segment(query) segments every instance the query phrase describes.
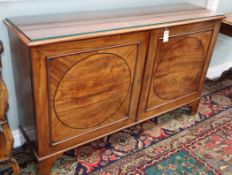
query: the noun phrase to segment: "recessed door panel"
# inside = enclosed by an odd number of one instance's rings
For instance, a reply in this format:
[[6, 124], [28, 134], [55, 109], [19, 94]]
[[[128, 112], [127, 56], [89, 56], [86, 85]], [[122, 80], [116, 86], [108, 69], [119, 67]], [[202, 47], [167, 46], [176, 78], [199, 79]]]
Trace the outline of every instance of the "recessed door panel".
[[76, 129], [83, 129], [95, 127], [113, 116], [118, 111], [125, 101], [130, 92], [131, 78], [130, 69], [124, 59], [117, 55], [106, 53], [98, 53], [100, 54], [95, 54], [81, 60], [75, 64], [67, 71], [57, 87], [55, 95], [54, 104], [55, 111], [57, 116], [62, 123], [68, 127]]
[[[202, 68], [204, 64], [204, 48], [200, 40], [196, 38], [192, 37], [188, 37], [177, 42], [172, 46], [170, 46], [165, 54], [161, 59], [159, 64], [156, 70], [153, 75], [154, 76], [153, 81], [153, 85], [152, 89], [160, 99], [169, 100], [175, 99], [196, 91], [197, 89], [199, 79]], [[158, 43], [161, 44], [163, 43]]]

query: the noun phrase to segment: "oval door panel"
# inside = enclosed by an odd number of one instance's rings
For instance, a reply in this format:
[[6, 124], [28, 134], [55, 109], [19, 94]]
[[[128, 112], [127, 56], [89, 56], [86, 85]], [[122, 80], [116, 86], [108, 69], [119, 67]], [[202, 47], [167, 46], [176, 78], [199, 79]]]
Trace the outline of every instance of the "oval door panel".
[[197, 90], [199, 78], [201, 73], [204, 62], [204, 48], [200, 40], [196, 38], [192, 37], [188, 37], [179, 41], [169, 48], [161, 60], [155, 73], [153, 81], [153, 87], [154, 91], [158, 97], [165, 100], [169, 100], [178, 98], [194, 92]]
[[126, 99], [130, 91], [131, 79], [130, 69], [124, 59], [116, 55], [112, 54], [104, 53], [96, 54], [83, 59], [70, 68], [66, 73], [60, 82], [56, 90], [54, 102], [54, 108], [57, 116], [60, 121], [65, 125], [72, 128], [79, 129], [94, 127], [98, 125], [111, 118], [115, 113], [120, 111], [120, 108]]

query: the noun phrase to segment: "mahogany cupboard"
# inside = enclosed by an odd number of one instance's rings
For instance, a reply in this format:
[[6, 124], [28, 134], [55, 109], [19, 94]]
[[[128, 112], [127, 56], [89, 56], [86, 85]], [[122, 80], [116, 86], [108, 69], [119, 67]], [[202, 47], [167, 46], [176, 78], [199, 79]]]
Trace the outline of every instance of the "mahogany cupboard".
[[11, 45], [12, 56], [19, 109], [21, 130], [31, 147], [38, 162], [38, 172], [43, 175], [48, 175], [53, 163], [63, 152], [114, 132], [188, 104], [192, 107], [192, 114], [196, 113], [203, 84], [217, 35], [223, 15], [218, 15], [204, 8], [189, 4], [179, 4], [166, 6], [123, 9], [119, 10], [36, 16], [11, 18], [4, 21], [8, 28]]

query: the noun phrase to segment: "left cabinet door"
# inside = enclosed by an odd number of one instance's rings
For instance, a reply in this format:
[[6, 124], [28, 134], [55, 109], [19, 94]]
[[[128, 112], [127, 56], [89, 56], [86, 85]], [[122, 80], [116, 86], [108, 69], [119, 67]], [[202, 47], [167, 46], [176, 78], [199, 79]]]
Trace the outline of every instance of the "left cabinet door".
[[[44, 46], [37, 48], [37, 58], [40, 63], [40, 69], [43, 64], [46, 77], [46, 90], [40, 95], [48, 99], [48, 110], [46, 115], [49, 120], [49, 135], [51, 147], [64, 142], [80, 143], [91, 140], [104, 135], [131, 124], [135, 121], [136, 112], [137, 108], [143, 70], [147, 45], [147, 32], [135, 33], [137, 34], [120, 35], [80, 41]], [[39, 108], [43, 108], [46, 103], [40, 103]]]

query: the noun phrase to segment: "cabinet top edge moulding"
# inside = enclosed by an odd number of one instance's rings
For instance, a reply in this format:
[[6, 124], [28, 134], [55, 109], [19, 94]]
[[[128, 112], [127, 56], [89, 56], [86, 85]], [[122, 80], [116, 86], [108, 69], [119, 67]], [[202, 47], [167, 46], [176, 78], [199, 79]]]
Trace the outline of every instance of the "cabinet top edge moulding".
[[58, 42], [98, 37], [106, 35], [117, 34], [128, 32], [148, 30], [157, 28], [177, 25], [181, 25], [193, 22], [202, 22], [211, 19], [222, 18], [225, 16], [209, 10], [205, 8], [188, 3], [180, 3], [178, 4], [165, 5], [159, 6], [139, 7], [109, 10], [101, 11], [83, 12], [43, 15], [15, 17], [4, 20], [5, 24], [12, 29], [27, 46], [34, 46]]

